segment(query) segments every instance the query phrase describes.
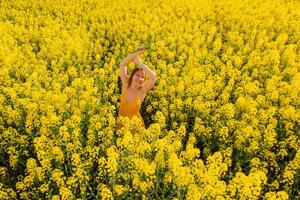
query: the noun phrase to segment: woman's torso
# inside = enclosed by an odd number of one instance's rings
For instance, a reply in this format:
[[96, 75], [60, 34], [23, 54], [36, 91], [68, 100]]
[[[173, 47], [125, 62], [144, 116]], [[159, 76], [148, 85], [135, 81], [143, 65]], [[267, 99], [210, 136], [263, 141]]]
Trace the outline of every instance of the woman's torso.
[[[132, 118], [134, 115], [141, 119], [142, 123], [142, 127], [146, 128], [144, 121], [140, 113], [141, 104], [143, 99], [141, 101], [141, 98], [145, 98], [143, 96], [143, 94], [139, 93], [133, 94], [129, 92], [128, 94], [128, 88], [122, 88], [121, 98], [121, 103], [119, 111], [119, 116], [126, 116], [130, 118]], [[123, 125], [122, 123], [118, 122], [117, 129], [120, 129]]]
[[144, 95], [141, 89], [137, 89], [136, 91], [132, 91], [129, 87], [125, 86], [122, 86], [122, 94], [126, 97], [125, 100], [126, 98], [126, 103], [128, 104], [133, 101], [136, 96], [141, 104], [142, 103], [145, 97], [145, 93]]
[[121, 103], [119, 115], [120, 114], [124, 116], [132, 117], [135, 113], [135, 115], [139, 115], [140, 108], [145, 96], [142, 92], [141, 90], [137, 90], [134, 94], [127, 86], [123, 86], [122, 88], [121, 99]]

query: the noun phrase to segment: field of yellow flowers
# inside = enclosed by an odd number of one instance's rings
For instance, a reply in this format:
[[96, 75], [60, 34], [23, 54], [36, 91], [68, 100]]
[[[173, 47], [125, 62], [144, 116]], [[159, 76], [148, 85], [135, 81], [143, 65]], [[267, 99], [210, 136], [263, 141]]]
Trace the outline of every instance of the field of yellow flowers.
[[[137, 0], [18, 0], [14, 1], [2, 0], [0, 4], [0, 199], [205, 199], [269, 199], [299, 199], [300, 191], [300, 2], [291, 0], [149, 0], [145, 1]], [[119, 75], [119, 62], [143, 44], [150, 48], [141, 56], [141, 60], [157, 74], [157, 80], [143, 102], [141, 110], [147, 129], [139, 129], [140, 121], [121, 117], [127, 124], [123, 129], [116, 131], [116, 121], [120, 104], [121, 82]], [[129, 74], [134, 66], [132, 62], [128, 66]]]

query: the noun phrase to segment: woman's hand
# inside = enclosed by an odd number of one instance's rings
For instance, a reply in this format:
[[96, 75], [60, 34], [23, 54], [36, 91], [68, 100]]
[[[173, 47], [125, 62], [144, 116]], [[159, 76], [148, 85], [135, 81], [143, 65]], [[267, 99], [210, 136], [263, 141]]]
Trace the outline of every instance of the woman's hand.
[[140, 61], [140, 60], [139, 56], [147, 50], [145, 49], [147, 49], [145, 45], [143, 45], [138, 48], [137, 55], [135, 57], [133, 61], [136, 63]]
[[140, 55], [145, 52], [147, 48], [145, 47], [147, 46], [143, 45], [138, 48], [139, 55]]

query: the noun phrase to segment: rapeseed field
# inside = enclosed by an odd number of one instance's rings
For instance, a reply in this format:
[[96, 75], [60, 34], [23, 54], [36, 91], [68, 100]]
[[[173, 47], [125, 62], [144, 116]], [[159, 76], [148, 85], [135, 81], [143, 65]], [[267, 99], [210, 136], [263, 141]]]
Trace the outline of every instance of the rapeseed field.
[[[80, 1], [70, 0], [1, 0], [0, 8], [0, 199], [174, 199], [238, 199], [242, 200], [257, 199], [299, 199], [300, 193], [300, 55], [300, 2], [291, 0], [171, 0], [84, 0]], [[127, 126], [116, 132], [116, 121], [120, 103], [121, 85], [119, 64], [122, 59], [137, 50], [143, 43], [149, 49], [140, 57], [157, 75], [157, 80], [142, 104], [141, 112], [147, 128], [140, 129], [140, 120], [121, 117]], [[127, 66], [129, 72], [135, 67], [132, 63]]]

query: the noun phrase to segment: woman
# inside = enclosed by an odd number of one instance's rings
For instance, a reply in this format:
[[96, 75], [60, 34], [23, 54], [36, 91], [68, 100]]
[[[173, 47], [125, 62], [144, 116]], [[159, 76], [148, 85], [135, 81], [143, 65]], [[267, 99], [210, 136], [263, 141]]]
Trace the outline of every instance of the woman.
[[[117, 130], [121, 129], [125, 125], [120, 121], [119, 116], [127, 117], [131, 119], [134, 115], [141, 119], [142, 125], [146, 129], [144, 121], [140, 113], [140, 108], [143, 101], [145, 97], [147, 92], [153, 87], [156, 79], [156, 74], [148, 67], [142, 63], [139, 57], [146, 49], [144, 45], [139, 48], [138, 51], [128, 56], [120, 62], [120, 75], [122, 83], [121, 103], [118, 116], [117, 126]], [[127, 75], [127, 69], [126, 65], [132, 61], [139, 66], [135, 68], [129, 77]], [[146, 80], [146, 72], [150, 77], [150, 78]]]

